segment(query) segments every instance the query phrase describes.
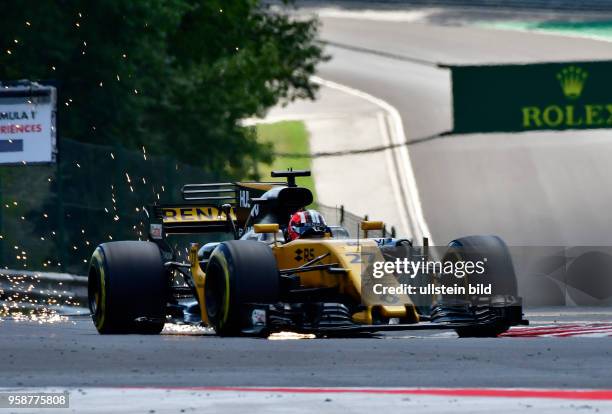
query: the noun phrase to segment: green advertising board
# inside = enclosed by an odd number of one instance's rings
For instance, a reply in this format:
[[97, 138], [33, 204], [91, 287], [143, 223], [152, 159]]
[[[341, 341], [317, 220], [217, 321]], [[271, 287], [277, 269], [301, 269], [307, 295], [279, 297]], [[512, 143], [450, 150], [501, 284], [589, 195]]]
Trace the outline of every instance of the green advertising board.
[[521, 132], [537, 130], [548, 130], [612, 128], [612, 61], [600, 61], [598, 62], [581, 62], [486, 66], [450, 66], [452, 77], [454, 124], [453, 133], [506, 132]]

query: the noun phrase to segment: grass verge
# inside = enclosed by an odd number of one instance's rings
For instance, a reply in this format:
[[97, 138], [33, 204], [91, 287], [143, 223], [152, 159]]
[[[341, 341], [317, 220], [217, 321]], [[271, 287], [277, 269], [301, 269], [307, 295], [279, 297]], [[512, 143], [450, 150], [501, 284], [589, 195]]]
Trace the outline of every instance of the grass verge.
[[[283, 121], [275, 123], [257, 125], [257, 135], [259, 142], [272, 143], [274, 153], [278, 154], [271, 165], [263, 164], [259, 164], [258, 167], [262, 180], [269, 180], [271, 170], [286, 170], [291, 167], [295, 170], [311, 170], [311, 158], [301, 157], [289, 157], [281, 154], [310, 154], [309, 139], [309, 135], [304, 123], [301, 121]], [[315, 204], [317, 199], [313, 177], [304, 177], [297, 179], [298, 184], [311, 190], [314, 196]]]
[[507, 30], [532, 31], [562, 35], [589, 38], [603, 40], [612, 41], [612, 21], [594, 21], [572, 22], [555, 21], [535, 22], [507, 21], [496, 21], [492, 22], [484, 22], [478, 25], [482, 27]]

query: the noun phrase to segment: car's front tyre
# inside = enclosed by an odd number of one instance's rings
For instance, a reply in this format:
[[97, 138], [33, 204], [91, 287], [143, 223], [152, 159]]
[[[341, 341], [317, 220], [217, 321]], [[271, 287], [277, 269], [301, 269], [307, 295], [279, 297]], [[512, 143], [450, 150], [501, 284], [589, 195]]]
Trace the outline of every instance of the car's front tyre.
[[164, 327], [168, 290], [168, 279], [159, 248], [154, 243], [142, 241], [119, 241], [100, 244], [91, 257], [88, 279], [88, 302], [94, 324], [100, 334], [159, 334]]
[[244, 327], [249, 326], [248, 304], [269, 304], [277, 302], [279, 298], [279, 284], [280, 280], [276, 260], [270, 247], [263, 243], [255, 241], [235, 240], [220, 243], [212, 253], [207, 266], [204, 290], [205, 294], [205, 306], [207, 319], [218, 335], [227, 336], [239, 335]]

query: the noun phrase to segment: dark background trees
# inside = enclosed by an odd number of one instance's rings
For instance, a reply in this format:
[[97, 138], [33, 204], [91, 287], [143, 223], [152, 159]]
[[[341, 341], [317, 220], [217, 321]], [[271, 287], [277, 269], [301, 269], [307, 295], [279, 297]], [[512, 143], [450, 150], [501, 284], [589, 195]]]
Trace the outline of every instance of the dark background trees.
[[249, 175], [254, 162], [271, 159], [271, 148], [256, 142], [253, 130], [239, 126], [239, 119], [263, 114], [267, 108], [282, 100], [313, 96], [315, 86], [308, 81], [322, 57], [322, 48], [316, 43], [317, 21], [295, 20], [262, 6], [258, 0], [35, 0], [19, 2], [0, 0], [0, 80], [49, 80], [56, 83], [59, 93], [59, 118], [58, 131], [60, 136], [90, 143], [119, 145], [141, 150], [144, 145], [148, 154], [165, 154], [224, 176], [241, 178]]

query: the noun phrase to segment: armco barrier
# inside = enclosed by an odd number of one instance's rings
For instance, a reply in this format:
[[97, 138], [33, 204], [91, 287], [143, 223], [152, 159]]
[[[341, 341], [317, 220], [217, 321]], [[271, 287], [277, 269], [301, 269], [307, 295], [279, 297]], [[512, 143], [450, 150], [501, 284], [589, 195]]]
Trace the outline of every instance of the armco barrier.
[[10, 270], [0, 270], [0, 313], [34, 309], [47, 309], [82, 308], [87, 306], [87, 277], [62, 273]]
[[[318, 203], [317, 208], [325, 218], [328, 225], [333, 226], [340, 226], [344, 227], [352, 238], [358, 238], [360, 235], [360, 225], [363, 220], [367, 220], [369, 216], [359, 216], [345, 210], [343, 205], [333, 207], [324, 205]], [[395, 236], [395, 229], [391, 226], [387, 226], [383, 232], [377, 231], [370, 231], [370, 237]]]

